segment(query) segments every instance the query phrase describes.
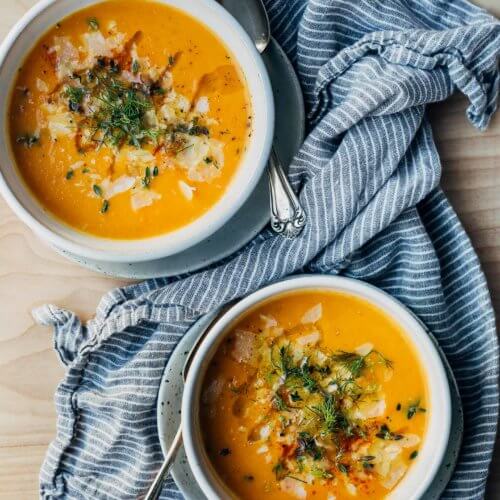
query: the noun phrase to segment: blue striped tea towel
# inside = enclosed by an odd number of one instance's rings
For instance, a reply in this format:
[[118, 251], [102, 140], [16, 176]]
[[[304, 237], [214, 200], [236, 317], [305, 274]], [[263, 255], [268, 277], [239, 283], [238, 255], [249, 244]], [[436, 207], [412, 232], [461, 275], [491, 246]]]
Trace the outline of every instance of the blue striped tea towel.
[[[498, 411], [498, 350], [494, 316], [486, 282], [473, 247], [439, 186], [441, 166], [425, 111], [427, 103], [443, 100], [457, 89], [468, 97], [467, 117], [476, 128], [484, 129], [496, 107], [500, 79], [496, 61], [500, 50], [500, 25], [496, 19], [464, 0], [266, 0], [274, 33], [297, 69], [310, 115], [309, 135], [291, 167], [290, 176], [310, 219], [299, 239], [288, 241], [266, 230], [236, 255], [209, 269], [176, 279], [156, 279], [109, 292], [101, 301], [94, 319], [84, 326], [73, 313], [49, 305], [35, 312], [39, 322], [55, 325], [55, 345], [68, 371], [56, 392], [57, 432], [42, 468], [40, 489], [42, 498], [131, 499], [143, 495], [162, 459], [157, 433], [155, 403], [163, 368], [179, 338], [200, 315], [277, 279], [298, 272], [341, 274], [370, 282], [393, 295], [414, 311], [433, 333], [448, 357], [459, 385], [465, 411], [465, 436], [459, 462], [443, 498], [475, 499], [483, 497], [494, 442]], [[182, 497], [171, 480], [163, 491], [163, 498]]]

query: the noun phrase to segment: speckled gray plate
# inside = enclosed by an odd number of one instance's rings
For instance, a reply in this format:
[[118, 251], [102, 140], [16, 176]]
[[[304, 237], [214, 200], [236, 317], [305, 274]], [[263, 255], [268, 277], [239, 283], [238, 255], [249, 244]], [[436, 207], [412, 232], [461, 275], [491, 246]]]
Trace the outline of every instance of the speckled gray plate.
[[[159, 390], [157, 405], [157, 420], [159, 437], [162, 450], [165, 454], [174, 436], [180, 421], [180, 413], [183, 388], [182, 370], [187, 356], [191, 348], [200, 334], [212, 321], [218, 313], [217, 311], [203, 317], [195, 323], [182, 339], [172, 354], [166, 366]], [[464, 424], [462, 407], [457, 385], [450, 367], [445, 357], [434, 338], [430, 335], [440, 354], [447, 372], [450, 388], [452, 407], [452, 413], [451, 430], [448, 447], [442, 464], [434, 480], [422, 499], [427, 500], [438, 500], [452, 476], [458, 457], [462, 441]], [[205, 500], [205, 497], [199, 487], [189, 467], [182, 446], [172, 470], [172, 476], [183, 495], [190, 500]]]
[[[104, 262], [81, 257], [54, 247], [59, 253], [83, 266], [104, 274], [120, 278], [137, 279], [172, 276], [195, 271], [227, 257], [241, 248], [258, 234], [269, 221], [269, 191], [267, 173], [264, 174], [254, 192], [234, 217], [219, 230], [207, 239], [183, 252], [161, 259], [144, 262], [130, 263], [122, 263]], [[305, 116], [303, 99], [299, 83], [292, 66], [278, 43], [273, 40], [263, 55], [264, 60], [269, 73], [274, 93], [276, 114], [275, 144], [283, 164], [287, 168], [300, 147], [304, 138], [305, 128]]]

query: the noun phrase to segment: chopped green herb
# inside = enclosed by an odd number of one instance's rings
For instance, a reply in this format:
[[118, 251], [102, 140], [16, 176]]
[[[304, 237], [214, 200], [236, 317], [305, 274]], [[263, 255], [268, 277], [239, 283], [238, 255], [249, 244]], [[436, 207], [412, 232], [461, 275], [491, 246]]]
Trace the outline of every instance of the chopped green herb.
[[339, 463], [338, 466], [339, 471], [345, 474], [348, 474], [349, 470], [349, 466], [345, 464], [341, 463]]
[[100, 26], [98, 20], [94, 17], [92, 17], [87, 19], [87, 23], [89, 27], [92, 31], [98, 31]]
[[418, 456], [418, 452], [419, 451], [416, 450], [412, 451], [409, 457], [412, 461], [413, 460]]
[[388, 425], [384, 424], [380, 427], [380, 431], [375, 435], [379, 438], [385, 440], [401, 440], [403, 437], [403, 435], [394, 433], [390, 431]]
[[193, 125], [189, 130], [189, 134], [195, 136], [205, 135], [208, 136], [209, 134], [209, 129], [205, 126], [197, 125]]
[[418, 413], [425, 413], [427, 409], [420, 407], [420, 401], [419, 399], [416, 403], [409, 405], [407, 412], [407, 419], [411, 419]]
[[401, 405], [399, 402], [396, 407], [396, 410], [399, 411], [401, 410]]
[[150, 167], [146, 167], [144, 176], [142, 179], [142, 184], [144, 188], [149, 188], [151, 181], [151, 172]]
[[297, 390], [290, 395], [291, 400], [295, 402], [297, 401], [301, 401], [302, 399]]
[[81, 172], [85, 174], [90, 172], [90, 169], [88, 167], [84, 167], [82, 170], [83, 171]]
[[175, 62], [175, 56], [173, 55], [169, 55], [168, 58], [168, 64], [169, 66], [173, 66]]
[[158, 176], [159, 172], [158, 166], [155, 166], [153, 169], [153, 175], [154, 177]]
[[344, 414], [339, 401], [331, 394], [327, 394], [323, 396], [323, 402], [320, 404], [308, 409], [311, 411], [319, 418], [322, 425], [322, 432], [326, 434], [335, 434], [344, 431], [349, 434], [351, 431], [349, 422]]
[[30, 149], [31, 148], [35, 145], [39, 143], [39, 138], [37, 135], [31, 134], [26, 134], [17, 137], [16, 140], [17, 144], [21, 144]]
[[286, 404], [283, 400], [282, 397], [277, 394], [274, 396], [273, 403], [274, 407], [279, 411], [284, 411], [288, 410], [288, 408]]
[[205, 163], [209, 164], [213, 162], [213, 159], [210, 157], [205, 157], [204, 160]]
[[135, 76], [140, 70], [140, 65], [138, 61], [134, 59], [132, 63], [132, 72]]
[[90, 118], [91, 126], [95, 131], [99, 131], [103, 138], [101, 142], [105, 142], [111, 146], [119, 148], [126, 143], [139, 148], [144, 141], [149, 140], [156, 141], [159, 131], [146, 125], [145, 114], [153, 105], [149, 97], [136, 88], [129, 88], [108, 74], [99, 76], [99, 84], [93, 95], [101, 103]]
[[103, 200], [103, 202], [100, 211], [103, 214], [107, 212], [109, 208], [109, 204], [108, 200]]
[[65, 91], [64, 96], [68, 98], [68, 104], [70, 111], [77, 112], [81, 110], [81, 105], [86, 92], [83, 87], [71, 86], [67, 86]]
[[95, 184], [92, 187], [94, 193], [98, 196], [102, 196], [102, 189], [99, 185]]
[[286, 470], [282, 462], [277, 462], [273, 467], [272, 471], [273, 471], [278, 481], [286, 477]]
[[69, 169], [66, 173], [65, 177], [68, 181], [69, 180], [74, 176], [74, 171], [71, 169]]
[[153, 85], [150, 89], [150, 94], [153, 95], [163, 95], [167, 92], [161, 86], [157, 85]]

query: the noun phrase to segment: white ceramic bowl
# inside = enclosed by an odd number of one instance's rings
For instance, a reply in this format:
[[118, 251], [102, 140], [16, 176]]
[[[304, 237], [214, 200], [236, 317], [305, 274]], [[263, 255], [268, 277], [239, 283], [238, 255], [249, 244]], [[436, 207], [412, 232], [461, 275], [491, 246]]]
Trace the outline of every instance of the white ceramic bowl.
[[101, 0], [42, 0], [29, 10], [13, 28], [0, 46], [0, 107], [3, 111], [0, 120], [0, 192], [13, 210], [37, 235], [52, 245], [82, 257], [104, 261], [123, 262], [136, 262], [156, 259], [180, 252], [196, 244], [211, 235], [231, 218], [251, 194], [263, 172], [270, 152], [274, 129], [274, 104], [272, 90], [265, 66], [251, 39], [231, 15], [214, 0], [153, 0], [178, 8], [195, 18], [216, 34], [235, 56], [245, 76], [253, 110], [253, 132], [248, 145], [248, 149], [224, 195], [208, 212], [190, 224], [175, 231], [151, 238], [136, 240], [118, 240], [95, 237], [75, 230], [60, 222], [44, 209], [29, 191], [17, 170], [9, 142], [7, 113], [9, 108], [10, 94], [16, 72], [35, 42], [52, 26], [65, 17], [91, 4], [100, 3]]
[[445, 370], [433, 342], [419, 321], [400, 303], [384, 292], [361, 281], [335, 276], [303, 275], [282, 281], [255, 292], [238, 303], [222, 316], [211, 329], [197, 351], [189, 370], [183, 394], [181, 420], [183, 431], [183, 442], [190, 467], [202, 490], [208, 499], [222, 499], [234, 497], [215, 473], [204, 448], [199, 419], [199, 403], [202, 384], [208, 364], [226, 335], [244, 314], [259, 304], [284, 293], [308, 289], [338, 291], [354, 295], [366, 300], [379, 308], [400, 325], [417, 353], [427, 377], [429, 400], [428, 426], [417, 459], [388, 498], [400, 500], [416, 500], [422, 496], [429, 486], [437, 472], [446, 450], [450, 432], [451, 414], [450, 392]]

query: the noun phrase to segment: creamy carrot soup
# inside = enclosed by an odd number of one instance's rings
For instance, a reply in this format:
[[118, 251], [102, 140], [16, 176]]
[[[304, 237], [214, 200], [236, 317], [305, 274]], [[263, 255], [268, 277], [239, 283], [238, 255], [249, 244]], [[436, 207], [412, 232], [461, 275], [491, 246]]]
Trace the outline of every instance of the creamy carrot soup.
[[398, 483], [416, 460], [425, 432], [428, 411], [425, 378], [416, 355], [398, 326], [382, 312], [367, 302], [353, 296], [330, 292], [306, 291], [280, 297], [263, 305], [240, 321], [220, 346], [207, 371], [201, 397], [200, 418], [207, 453], [218, 475], [236, 496], [244, 499], [267, 498], [314, 498], [321, 499], [384, 498]]
[[218, 37], [199, 22], [180, 11], [160, 3], [144, 0], [114, 0], [100, 3], [74, 14], [58, 23], [37, 43], [20, 68], [13, 91], [9, 117], [12, 148], [19, 170], [31, 190], [44, 207], [73, 228], [104, 237], [129, 239], [153, 236], [177, 229], [200, 217], [218, 201], [228, 186], [245, 151], [252, 124], [251, 110], [245, 82], [237, 62]]

